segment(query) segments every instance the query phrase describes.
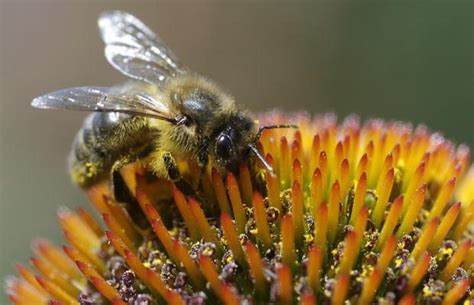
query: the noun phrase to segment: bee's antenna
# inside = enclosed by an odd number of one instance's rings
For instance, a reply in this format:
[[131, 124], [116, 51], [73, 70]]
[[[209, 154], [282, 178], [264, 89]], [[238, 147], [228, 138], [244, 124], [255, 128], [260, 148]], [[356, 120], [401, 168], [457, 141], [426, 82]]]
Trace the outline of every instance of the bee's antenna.
[[[256, 146], [253, 144], [251, 144], [248, 146], [251, 152], [252, 152], [271, 175], [275, 175], [275, 173], [272, 167], [268, 163], [258, 150]], [[291, 124], [280, 124], [276, 125], [269, 125], [261, 126], [259, 129], [257, 134], [255, 138], [255, 142], [258, 142], [264, 130], [271, 129], [295, 128], [298, 128], [298, 126]]]
[[272, 176], [276, 174], [275, 173], [272, 167], [268, 163], [258, 150], [255, 145], [250, 145], [248, 146], [250, 150], [257, 158], [265, 168]]
[[261, 126], [258, 131], [256, 138], [256, 140], [257, 142], [260, 138], [263, 132], [264, 131], [268, 129], [281, 129], [290, 128], [297, 129], [298, 127], [297, 125], [289, 124], [278, 124], [276, 125], [269, 125]]

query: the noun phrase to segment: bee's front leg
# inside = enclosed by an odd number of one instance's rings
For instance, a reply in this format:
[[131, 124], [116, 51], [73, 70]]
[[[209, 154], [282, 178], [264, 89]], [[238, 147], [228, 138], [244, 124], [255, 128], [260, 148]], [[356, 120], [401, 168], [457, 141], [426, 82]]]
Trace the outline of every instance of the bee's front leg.
[[149, 166], [153, 173], [157, 176], [161, 178], [165, 178], [170, 180], [174, 182], [178, 181], [182, 178], [176, 161], [170, 152], [160, 149], [155, 149], [151, 155]]
[[208, 149], [209, 145], [209, 140], [207, 139], [203, 139], [201, 148], [199, 150], [197, 157], [198, 164], [201, 169], [205, 169], [207, 167], [209, 160], [209, 153]]
[[202, 142], [203, 144], [201, 148], [198, 153], [197, 158], [198, 164], [200, 171], [199, 181], [198, 185], [201, 185], [203, 178], [206, 173], [207, 166], [209, 162], [209, 153], [208, 149], [209, 145], [209, 140], [205, 138]]
[[172, 155], [168, 152], [164, 152], [162, 155], [163, 164], [166, 170], [169, 179], [174, 182], [177, 187], [185, 194], [189, 196], [195, 193], [191, 185], [184, 179], [182, 177], [180, 172], [176, 161]]
[[179, 181], [182, 178], [177, 164], [176, 161], [169, 152], [164, 152], [162, 155], [163, 164], [166, 170], [169, 179], [175, 182]]
[[170, 152], [162, 150], [156, 150], [152, 155], [150, 166], [152, 170], [157, 176], [171, 180], [181, 191], [187, 195], [195, 195], [195, 192], [192, 187], [182, 176], [178, 167], [178, 165], [175, 159]]

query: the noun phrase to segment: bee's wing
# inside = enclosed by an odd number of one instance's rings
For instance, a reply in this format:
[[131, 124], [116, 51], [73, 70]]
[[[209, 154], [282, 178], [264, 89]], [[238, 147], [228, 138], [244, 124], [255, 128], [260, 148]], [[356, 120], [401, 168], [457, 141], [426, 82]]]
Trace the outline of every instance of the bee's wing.
[[102, 38], [105, 43], [105, 55], [110, 64], [119, 71], [129, 77], [153, 84], [158, 84], [169, 78], [185, 72], [185, 68], [181, 66], [176, 57], [160, 38], [141, 21], [135, 17], [127, 13], [119, 11], [106, 11], [99, 18], [98, 23]]
[[135, 115], [145, 116], [173, 122], [177, 120], [177, 115], [171, 112], [167, 106], [148, 95], [142, 93], [132, 94], [126, 94], [114, 91], [113, 89], [105, 87], [76, 87], [55, 91], [50, 93], [36, 98], [32, 101], [32, 106], [37, 108], [48, 109], [65, 109], [82, 111], [101, 112], [117, 112]]

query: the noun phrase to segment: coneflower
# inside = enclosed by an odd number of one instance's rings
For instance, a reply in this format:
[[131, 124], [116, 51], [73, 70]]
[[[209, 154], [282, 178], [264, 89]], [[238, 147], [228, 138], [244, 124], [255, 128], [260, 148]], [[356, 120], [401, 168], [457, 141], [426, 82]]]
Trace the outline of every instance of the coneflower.
[[21, 265], [17, 266], [19, 277], [7, 279], [7, 292], [13, 304], [306, 304], [471, 304], [474, 294], [474, 252], [472, 222], [474, 218], [474, 168], [470, 169], [469, 150], [464, 146], [456, 147], [440, 135], [431, 133], [423, 126], [414, 129], [409, 124], [372, 120], [361, 126], [357, 117], [349, 117], [339, 124], [334, 116], [327, 115], [313, 119], [303, 114], [289, 117], [278, 113], [261, 115], [261, 124], [290, 122], [299, 125], [298, 130], [267, 130], [262, 135], [259, 148], [275, 171], [273, 176], [254, 162], [242, 164], [237, 172], [219, 172], [210, 168], [204, 175], [192, 164], [179, 164], [186, 184], [174, 183], [153, 177], [139, 161], [124, 167], [121, 172], [129, 199], [119, 204], [113, 197], [106, 181], [89, 189], [87, 195], [105, 223], [104, 230], [84, 208], [74, 212], [62, 207], [57, 214], [68, 245], [60, 249], [43, 240], [34, 242], [35, 258], [30, 259], [36, 274]]

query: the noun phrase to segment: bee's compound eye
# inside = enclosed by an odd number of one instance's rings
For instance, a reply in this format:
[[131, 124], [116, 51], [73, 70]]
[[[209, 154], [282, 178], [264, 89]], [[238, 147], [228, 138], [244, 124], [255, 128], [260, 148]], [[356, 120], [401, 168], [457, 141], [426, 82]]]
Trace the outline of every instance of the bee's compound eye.
[[231, 157], [233, 153], [233, 144], [231, 139], [226, 135], [220, 135], [217, 140], [216, 145], [216, 155], [222, 159], [226, 159]]

